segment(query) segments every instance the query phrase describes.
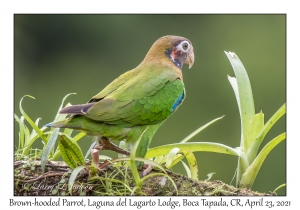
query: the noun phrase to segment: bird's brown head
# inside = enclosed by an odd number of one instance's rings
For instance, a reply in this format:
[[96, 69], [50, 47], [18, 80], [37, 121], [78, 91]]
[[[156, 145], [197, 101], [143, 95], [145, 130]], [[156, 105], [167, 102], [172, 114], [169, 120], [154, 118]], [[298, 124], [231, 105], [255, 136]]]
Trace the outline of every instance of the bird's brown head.
[[166, 61], [170, 61], [174, 64], [179, 68], [181, 69], [184, 63], [185, 64], [189, 64], [189, 68], [191, 68], [194, 62], [194, 50], [191, 41], [183, 37], [177, 36], [167, 35], [169, 36], [164, 36], [160, 38], [153, 44], [145, 58], [145, 60], [150, 60], [154, 61], [155, 60], [164, 62]]

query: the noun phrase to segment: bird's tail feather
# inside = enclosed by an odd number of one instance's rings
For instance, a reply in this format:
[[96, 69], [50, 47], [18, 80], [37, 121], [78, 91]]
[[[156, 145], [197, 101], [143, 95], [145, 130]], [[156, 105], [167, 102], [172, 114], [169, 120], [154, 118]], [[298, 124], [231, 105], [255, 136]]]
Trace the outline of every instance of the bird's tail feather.
[[66, 127], [66, 125], [67, 119], [59, 121], [49, 123], [43, 126], [46, 127], [51, 127], [58, 128], [62, 128]]

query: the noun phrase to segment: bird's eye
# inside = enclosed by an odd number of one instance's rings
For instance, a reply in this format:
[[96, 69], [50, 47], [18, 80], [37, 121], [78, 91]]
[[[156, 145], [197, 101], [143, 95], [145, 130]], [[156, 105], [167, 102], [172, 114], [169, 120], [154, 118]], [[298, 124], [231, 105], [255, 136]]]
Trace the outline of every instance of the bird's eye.
[[188, 43], [183, 43], [182, 46], [184, 50], [187, 50], [188, 47]]
[[187, 52], [189, 50], [190, 46], [189, 42], [185, 41], [181, 42], [178, 46], [178, 49], [184, 52]]

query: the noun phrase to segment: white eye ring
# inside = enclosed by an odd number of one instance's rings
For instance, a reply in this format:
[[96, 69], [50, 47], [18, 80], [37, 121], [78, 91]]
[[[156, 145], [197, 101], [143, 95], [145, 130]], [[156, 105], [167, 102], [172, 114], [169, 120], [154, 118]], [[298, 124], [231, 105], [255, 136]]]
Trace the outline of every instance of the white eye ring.
[[190, 43], [187, 41], [182, 41], [177, 47], [180, 51], [184, 52], [188, 52], [190, 48]]

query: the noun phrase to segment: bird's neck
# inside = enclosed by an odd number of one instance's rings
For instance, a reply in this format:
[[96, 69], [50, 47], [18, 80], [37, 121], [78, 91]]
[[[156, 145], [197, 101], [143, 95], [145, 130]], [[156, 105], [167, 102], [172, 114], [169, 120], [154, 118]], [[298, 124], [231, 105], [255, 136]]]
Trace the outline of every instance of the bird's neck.
[[163, 49], [152, 51], [150, 50], [145, 57], [141, 64], [143, 64], [148, 65], [146, 64], [154, 65], [158, 64], [163, 66], [167, 66], [173, 68], [177, 68], [181, 70], [184, 63], [184, 59], [182, 59], [177, 55], [177, 51], [172, 49], [173, 48], [169, 48], [167, 49]]

